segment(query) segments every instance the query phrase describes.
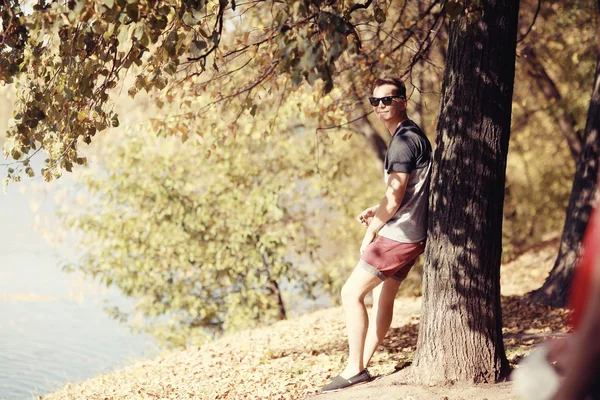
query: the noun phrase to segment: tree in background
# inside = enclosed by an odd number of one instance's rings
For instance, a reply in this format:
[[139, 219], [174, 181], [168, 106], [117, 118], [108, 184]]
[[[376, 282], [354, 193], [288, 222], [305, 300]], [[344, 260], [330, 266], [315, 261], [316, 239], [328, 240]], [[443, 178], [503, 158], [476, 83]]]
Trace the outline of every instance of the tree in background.
[[[115, 285], [127, 296], [136, 300], [133, 310], [111, 309], [114, 316], [152, 334], [164, 343], [177, 346], [200, 342], [208, 337], [277, 321], [295, 312], [292, 297], [311, 298], [318, 294], [337, 291], [350, 264], [330, 247], [348, 248], [349, 236], [359, 236], [360, 227], [354, 223], [356, 197], [367, 198], [374, 175], [368, 173], [371, 157], [365, 157], [358, 140], [328, 140], [325, 136], [315, 143], [311, 128], [299, 127], [289, 133], [288, 124], [296, 119], [293, 114], [309, 110], [315, 104], [309, 100], [315, 93], [295, 98], [300, 106], [281, 107], [276, 122], [255, 120], [248, 111], [239, 117], [240, 130], [213, 149], [209, 143], [220, 127], [219, 115], [204, 118], [205, 126], [197, 126], [193, 144], [171, 136], [155, 137], [149, 123], [102, 139], [93, 166], [74, 176], [79, 183], [73, 190], [88, 196], [70, 196], [78, 202], [66, 202], [58, 217], [65, 226], [77, 232], [83, 258], [70, 268], [78, 269], [108, 285]], [[268, 127], [271, 133], [262, 137]]]
[[[405, 69], [409, 79], [412, 66], [426, 57], [442, 20], [440, 2], [433, 2], [420, 12], [415, 5], [380, 5], [291, 1], [287, 4], [210, 2], [80, 1], [38, 3], [32, 14], [23, 15], [16, 2], [7, 1], [7, 20], [26, 27], [28, 38], [18, 69], [2, 76], [4, 81], [15, 81], [20, 101], [4, 152], [19, 162], [29, 176], [36, 174], [28, 163], [32, 153], [43, 152], [49, 155], [41, 175], [48, 181], [86, 161], [81, 144], [98, 141], [97, 133], [121, 123], [110, 102], [122, 91], [135, 98], [143, 91], [151, 94], [157, 108], [148, 107], [147, 124], [143, 126], [161, 137], [176, 136], [194, 148], [193, 159], [208, 157], [211, 162], [228, 164], [221, 148], [267, 154], [255, 157], [253, 167], [268, 163], [270, 167], [258, 171], [263, 176], [276, 174], [280, 187], [300, 188], [291, 182], [314, 174], [322, 216], [301, 230], [306, 237], [329, 241], [328, 259], [337, 261], [321, 270], [323, 292], [336, 292], [344, 273], [357, 258], [350, 244], [359, 234], [352, 221], [358, 209], [371, 203], [372, 175], [365, 174], [365, 162], [370, 156], [354, 138], [355, 132], [365, 136], [366, 144], [380, 160], [386, 145], [366, 116], [371, 112], [365, 101], [372, 77]], [[89, 208], [79, 206], [62, 214], [67, 224], [83, 233], [82, 243], [87, 252], [79, 267], [109, 284], [117, 285], [128, 295], [140, 300], [136, 312], [158, 323], [168, 322], [171, 327], [158, 334], [179, 345], [191, 331], [219, 332], [249, 324], [274, 321], [284, 315], [285, 302], [275, 295], [281, 288], [281, 279], [301, 281], [296, 261], [287, 254], [267, 263], [275, 272], [264, 282], [240, 274], [232, 290], [256, 289], [257, 282], [271, 284], [267, 292], [240, 300], [239, 315], [222, 313], [226, 305], [234, 309], [235, 296], [224, 290], [215, 298], [206, 297], [216, 285], [207, 276], [206, 287], [181, 289], [190, 277], [171, 273], [180, 268], [197, 278], [199, 265], [222, 265], [243, 264], [249, 249], [257, 246], [257, 237], [224, 229], [217, 232], [242, 235], [237, 244], [246, 251], [229, 252], [227, 262], [209, 245], [218, 235], [198, 235], [191, 222], [205, 226], [193, 206], [215, 196], [215, 191], [202, 192], [198, 173], [177, 172], [178, 179], [196, 175], [194, 196], [179, 186], [139, 188], [135, 176], [123, 171], [118, 158], [139, 173], [164, 165], [165, 172], [150, 175], [173, 182], [166, 171], [189, 168], [181, 158], [168, 165], [149, 148], [146, 159], [133, 153], [129, 137], [118, 150], [119, 137], [112, 136], [107, 148], [114, 149], [95, 174], [87, 174], [82, 187], [92, 193]], [[139, 218], [118, 222], [123, 208], [146, 210], [153, 202], [176, 214], [176, 220], [190, 213], [183, 232], [169, 214], [157, 214], [152, 222], [170, 229], [158, 230], [151, 243], [136, 236]], [[283, 201], [262, 178], [254, 180], [253, 199], [269, 199], [268, 207]], [[304, 155], [277, 147], [294, 139], [297, 146], [315, 150]], [[193, 297], [223, 301], [220, 306], [209, 304], [203, 312]], [[170, 260], [157, 275], [147, 274], [151, 264]], [[170, 237], [176, 237], [191, 248], [182, 251], [174, 249]], [[355, 149], [341, 156], [329, 156], [353, 141]], [[297, 142], [292, 133], [302, 128], [311, 139]], [[296, 244], [309, 254], [315, 247], [286, 239], [292, 250]], [[233, 179], [221, 166], [215, 166], [225, 183]], [[18, 181], [21, 168], [10, 168], [8, 177]], [[291, 162], [272, 162], [268, 154]], [[306, 276], [307, 286], [303, 293], [310, 295], [310, 277]], [[338, 76], [339, 88], [333, 89], [333, 77]], [[285, 246], [279, 241], [272, 246], [279, 251]], [[265, 268], [251, 275], [265, 277]], [[197, 253], [208, 246], [204, 259]], [[189, 200], [177, 206], [178, 196]], [[271, 147], [257, 147], [262, 139]], [[18, 50], [11, 47], [1, 51], [11, 53]], [[168, 279], [176, 279], [177, 285], [168, 285]], [[214, 201], [203, 208], [219, 207]], [[136, 243], [139, 248], [129, 251], [128, 247]], [[292, 160], [299, 155], [302, 166]], [[209, 187], [218, 186], [216, 181], [209, 181]], [[210, 175], [210, 167], [199, 168]], [[264, 264], [253, 261], [255, 269]], [[417, 42], [415, 32], [423, 32]], [[392, 54], [394, 63], [386, 63]]]
[[446, 68], [444, 77], [431, 188], [428, 240], [425, 256], [423, 302], [413, 374], [420, 382], [468, 381], [473, 382], [494, 382], [506, 376], [509, 368], [502, 340], [502, 320], [500, 304], [500, 267], [502, 248], [502, 219], [505, 173], [510, 133], [511, 110], [515, 65], [517, 26], [519, 3], [511, 0], [493, 0], [471, 8], [451, 24]]
[[564, 216], [575, 171], [575, 160], [582, 143], [581, 138], [584, 127], [593, 77], [590, 72], [595, 66], [596, 23], [593, 0], [542, 2], [535, 0], [522, 0], [520, 8], [520, 24], [518, 37], [516, 73], [513, 103], [513, 115], [509, 147], [503, 232], [504, 249], [503, 258], [508, 261], [538, 244], [558, 242], [564, 223]]
[[[265, 115], [262, 106], [267, 96], [277, 104], [304, 81], [326, 94], [333, 88], [335, 76], [352, 81], [349, 77], [360, 76], [362, 83], [355, 91], [348, 90], [335, 102], [349, 114], [349, 121], [362, 119], [365, 114], [356, 114], [356, 92], [362, 100], [374, 77], [386, 72], [403, 70], [408, 78], [413, 66], [427, 55], [442, 22], [441, 3], [433, 0], [421, 14], [414, 6], [360, 3], [289, 0], [280, 4], [257, 0], [238, 4], [234, 1], [158, 1], [153, 0], [55, 1], [39, 1], [31, 14], [25, 16], [17, 1], [4, 0], [3, 23], [20, 28], [5, 29], [3, 42], [18, 42], [19, 46], [4, 46], [0, 51], [14, 61], [1, 71], [0, 82], [15, 82], [19, 95], [19, 104], [13, 123], [8, 132], [4, 153], [20, 163], [29, 176], [36, 174], [29, 166], [29, 154], [43, 150], [48, 157], [42, 174], [47, 181], [83, 162], [80, 152], [81, 143], [90, 143], [96, 133], [121, 123], [111, 107], [111, 99], [123, 90], [134, 96], [141, 90], [156, 91], [158, 106], [172, 102], [173, 94], [179, 90], [210, 94], [210, 101], [194, 108], [182, 106], [178, 127], [169, 121], [168, 132], [180, 133], [187, 122], [213, 112], [222, 105], [241, 113], [245, 110]], [[344, 121], [329, 121], [325, 116], [328, 110], [322, 109], [319, 114], [324, 126], [337, 126]], [[20, 178], [21, 168], [12, 168], [7, 177], [16, 181]], [[123, 88], [126, 74], [130, 71], [135, 74], [135, 81]], [[236, 113], [229, 116], [230, 130], [236, 130]], [[391, 54], [396, 62], [388, 64], [386, 57]], [[232, 83], [235, 74], [243, 78]], [[375, 147], [381, 153], [381, 142]]]
[[[597, 187], [600, 157], [600, 82], [599, 78], [600, 68], [600, 48], [596, 48], [596, 64], [593, 87], [586, 124], [582, 139], [582, 148], [579, 154], [565, 221], [558, 256], [552, 269], [542, 287], [531, 293], [531, 300], [541, 302], [556, 307], [562, 307], [566, 305], [573, 273], [578, 261], [583, 237], [592, 208]], [[591, 15], [598, 16], [598, 8]], [[600, 39], [596, 37], [597, 43]]]

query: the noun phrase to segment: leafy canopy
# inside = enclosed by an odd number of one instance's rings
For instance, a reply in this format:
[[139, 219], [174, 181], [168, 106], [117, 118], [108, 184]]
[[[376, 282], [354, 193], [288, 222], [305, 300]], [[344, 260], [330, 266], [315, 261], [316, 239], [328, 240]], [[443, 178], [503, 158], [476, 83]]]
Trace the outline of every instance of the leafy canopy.
[[[261, 135], [268, 121], [243, 124], [253, 120], [249, 112], [242, 116], [240, 132], [213, 148], [207, 140], [219, 130], [218, 114], [212, 117], [216, 128], [196, 127], [204, 133], [194, 138], [195, 143], [182, 143], [174, 137], [158, 137], [149, 129], [127, 129], [114, 140], [115, 133], [109, 135], [92, 159], [94, 168], [87, 168], [74, 175], [78, 195], [65, 202], [59, 215], [61, 223], [77, 233], [84, 257], [72, 267], [96, 277], [106, 284], [118, 286], [124, 294], [137, 300], [133, 310], [112, 309], [113, 315], [123, 320], [135, 321], [139, 315], [144, 323], [138, 326], [171, 345], [198, 343], [210, 336], [280, 320], [293, 311], [294, 297], [310, 298], [317, 294], [337, 293], [345, 273], [352, 267], [357, 255], [357, 242], [362, 228], [353, 220], [360, 207], [370, 205], [384, 186], [376, 169], [367, 167], [372, 159], [361, 148], [361, 139], [345, 140], [323, 137], [315, 143], [310, 130], [300, 127], [289, 134], [286, 129], [293, 114], [315, 106], [309, 100], [280, 109], [281, 117], [266, 138]], [[304, 94], [296, 98], [308, 100], [313, 94]], [[207, 148], [212, 152], [209, 160], [206, 156]]]
[[[48, 156], [41, 173], [48, 181], [86, 161], [80, 154], [81, 143], [89, 144], [97, 133], [120, 124], [119, 116], [114, 112], [111, 100], [124, 90], [134, 97], [140, 90], [155, 91], [158, 105], [167, 103], [181, 89], [210, 94], [210, 101], [184, 115], [186, 119], [198, 117], [220, 102], [236, 108], [240, 112], [248, 108], [254, 116], [260, 111], [260, 102], [255, 100], [261, 91], [277, 91], [284, 97], [304, 80], [326, 95], [333, 89], [335, 76], [353, 80], [360, 77], [363, 82], [356, 93], [345, 94], [356, 101], [356, 95], [362, 98], [374, 76], [385, 70], [403, 68], [407, 71], [426, 55], [441, 25], [441, 5], [436, 0], [419, 12], [405, 3], [395, 6], [381, 2], [302, 0], [236, 2], [232, 0], [167, 0], [39, 1], [30, 13], [24, 13], [17, 1], [7, 0], [1, 16], [4, 30], [0, 50], [3, 56], [0, 82], [16, 82], [19, 98], [18, 109], [7, 134], [4, 154], [21, 163], [9, 171], [9, 178], [19, 181], [23, 166], [28, 176], [36, 174], [29, 164], [30, 154], [43, 150]], [[405, 58], [397, 64], [382, 66], [382, 60], [391, 54]], [[243, 82], [236, 86], [230, 84], [233, 75], [244, 75]], [[392, 37], [387, 31], [396, 30], [398, 23], [402, 26], [400, 37]], [[281, 90], [281, 77], [290, 84]], [[135, 76], [131, 82], [126, 77], [131, 71]]]

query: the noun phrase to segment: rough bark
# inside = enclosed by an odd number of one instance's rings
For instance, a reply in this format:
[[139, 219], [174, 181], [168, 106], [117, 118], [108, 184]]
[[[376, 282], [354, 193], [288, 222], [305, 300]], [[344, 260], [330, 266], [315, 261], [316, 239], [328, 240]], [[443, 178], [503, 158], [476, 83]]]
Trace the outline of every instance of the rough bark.
[[443, 83], [431, 188], [428, 240], [425, 257], [422, 313], [416, 354], [411, 373], [416, 381], [425, 383], [466, 382], [495, 382], [506, 376], [509, 370], [502, 339], [502, 320], [500, 302], [500, 273], [503, 205], [506, 162], [510, 132], [511, 111], [515, 66], [517, 23], [519, 2], [510, 0], [492, 0], [485, 3], [481, 19], [466, 29], [463, 18], [451, 24], [446, 66]]
[[[563, 98], [560, 92], [552, 79], [548, 74], [545, 68], [537, 56], [535, 51], [532, 47], [528, 46], [523, 49], [523, 53], [526, 64], [526, 69], [528, 74], [533, 80], [549, 102], [560, 102]], [[572, 113], [561, 111], [552, 115], [560, 132], [567, 142], [572, 156], [576, 162], [579, 157], [582, 146], [582, 139], [575, 129], [575, 117]]]
[[566, 305], [571, 282], [574, 270], [577, 264], [583, 237], [591, 211], [598, 178], [598, 166], [600, 154], [600, 54], [598, 54], [593, 89], [584, 134], [584, 144], [578, 160], [571, 193], [567, 209], [565, 222], [558, 255], [554, 265], [542, 287], [531, 293], [531, 300], [557, 307], [562, 307]]

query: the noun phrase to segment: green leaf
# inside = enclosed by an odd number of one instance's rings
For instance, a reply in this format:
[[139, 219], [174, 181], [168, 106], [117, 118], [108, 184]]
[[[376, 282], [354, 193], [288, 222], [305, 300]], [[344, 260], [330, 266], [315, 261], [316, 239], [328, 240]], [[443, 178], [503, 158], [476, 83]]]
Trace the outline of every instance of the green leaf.
[[125, 25], [121, 25], [119, 28], [119, 32], [117, 36], [120, 45], [126, 45], [124, 44], [128, 41], [129, 35], [129, 27]]
[[190, 47], [190, 52], [192, 56], [196, 58], [201, 56], [204, 54], [204, 50], [208, 47], [206, 42], [202, 40], [195, 39], [191, 42]]
[[144, 34], [144, 24], [138, 24], [135, 28], [133, 32], [133, 37], [134, 37], [140, 41], [141, 41]]
[[137, 5], [138, 4], [128, 4], [126, 8], [126, 12], [127, 16], [133, 20], [134, 22], [138, 22], [139, 18], [139, 9]]
[[167, 84], [167, 80], [163, 77], [162, 76], [158, 76], [153, 83], [154, 83], [154, 87], [158, 89], [159, 90], [161, 90], [165, 88]]
[[141, 74], [140, 74], [136, 76], [135, 87], [138, 91], [142, 89], [145, 89], [147, 85], [145, 77]]
[[176, 55], [176, 48], [178, 40], [178, 34], [176, 30], [172, 30], [167, 36], [167, 37], [164, 43], [165, 48], [167, 52], [170, 56], [172, 56]]
[[197, 21], [195, 19], [191, 14], [187, 13], [183, 15], [182, 21], [186, 24], [192, 26], [196, 24]]
[[376, 22], [380, 23], [380, 24], [385, 22], [386, 21], [386, 17], [385, 13], [381, 8], [377, 7], [374, 11], [374, 17]]
[[199, 27], [198, 28], [198, 32], [205, 38], [209, 38], [210, 36], [202, 26], [201, 26]]
[[174, 75], [177, 71], [177, 63], [174, 61], [172, 61], [168, 63], [163, 69], [166, 73], [170, 75]]

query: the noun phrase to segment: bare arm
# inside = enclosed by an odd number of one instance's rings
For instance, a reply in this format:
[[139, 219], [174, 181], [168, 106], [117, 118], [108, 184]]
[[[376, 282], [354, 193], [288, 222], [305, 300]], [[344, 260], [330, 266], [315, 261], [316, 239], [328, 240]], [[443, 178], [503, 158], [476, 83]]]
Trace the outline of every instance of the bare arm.
[[369, 225], [368, 230], [375, 234], [395, 215], [403, 200], [409, 177], [410, 174], [398, 172], [391, 172], [389, 176], [386, 192], [380, 203], [373, 219]]
[[357, 221], [366, 228], [370, 225], [369, 224], [373, 218], [379, 207], [379, 205], [375, 205], [366, 209], [357, 216]]
[[409, 177], [409, 173], [393, 172], [389, 176], [386, 192], [375, 214], [368, 227], [360, 249], [361, 255], [366, 248], [374, 239], [378, 231], [395, 215], [403, 200]]

